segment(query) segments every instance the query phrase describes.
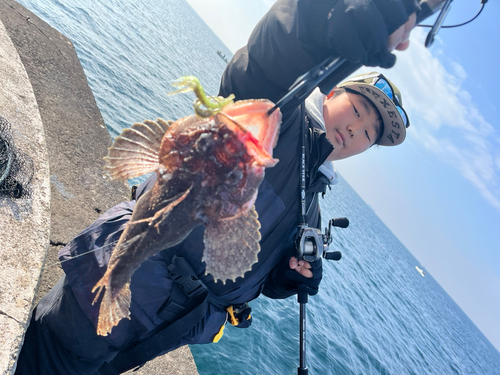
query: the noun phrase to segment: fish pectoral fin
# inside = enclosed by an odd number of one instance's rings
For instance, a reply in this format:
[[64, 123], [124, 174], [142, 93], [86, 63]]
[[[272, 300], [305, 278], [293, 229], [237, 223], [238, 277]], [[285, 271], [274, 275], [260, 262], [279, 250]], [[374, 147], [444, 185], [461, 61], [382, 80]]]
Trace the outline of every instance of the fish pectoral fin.
[[121, 179], [123, 180], [140, 176], [153, 171], [157, 169], [159, 164], [159, 151], [163, 137], [171, 123], [158, 118], [157, 122], [147, 120], [142, 123], [134, 123], [131, 128], [124, 129], [120, 135], [114, 139], [113, 146], [108, 149], [108, 155], [104, 158], [106, 163], [104, 168], [111, 179]]
[[101, 295], [103, 296], [99, 310], [99, 313], [97, 329], [97, 334], [103, 336], [107, 336], [111, 331], [113, 327], [117, 325], [122, 319], [126, 318], [130, 319], [130, 314], [131, 292], [129, 286], [130, 282], [126, 283], [113, 297], [110, 285], [110, 273], [106, 272], [99, 282], [93, 288], [92, 292], [98, 292], [92, 304], [95, 304], [99, 299]]
[[151, 217], [146, 218], [129, 222], [128, 226], [129, 225], [134, 225], [145, 222], [149, 222], [149, 226], [154, 224], [155, 228], [159, 231], [159, 227], [161, 223], [165, 220], [173, 209], [179, 204], [188, 196], [192, 189], [193, 185], [191, 185], [186, 191], [175, 196], [161, 203], [167, 203], [167, 205], [155, 212], [155, 214]]
[[257, 255], [260, 250], [260, 224], [258, 220], [258, 215], [253, 206], [247, 213], [232, 220], [228, 220], [209, 223], [206, 227], [204, 238], [204, 243], [205, 247], [202, 260], [206, 263], [206, 274], [212, 274], [216, 282], [219, 278], [224, 284], [226, 280], [234, 280], [238, 277], [243, 277], [244, 273], [252, 268], [252, 265], [258, 261]]

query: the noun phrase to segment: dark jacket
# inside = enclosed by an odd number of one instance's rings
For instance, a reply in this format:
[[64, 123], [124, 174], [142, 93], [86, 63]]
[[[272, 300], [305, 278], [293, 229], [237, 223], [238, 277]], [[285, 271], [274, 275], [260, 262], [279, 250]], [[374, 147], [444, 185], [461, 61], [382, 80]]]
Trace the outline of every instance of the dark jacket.
[[[204, 274], [205, 266], [202, 260], [204, 227], [198, 227], [181, 243], [175, 247], [176, 254], [186, 258], [205, 285], [217, 299], [217, 305], [224, 306], [245, 303], [257, 297], [265, 287], [268, 295], [277, 298], [290, 296], [290, 290], [275, 290], [275, 283], [268, 277], [273, 270], [278, 275], [288, 267], [286, 258], [293, 254], [293, 241], [298, 228], [299, 202], [299, 161], [300, 129], [304, 124], [305, 112], [300, 103], [293, 103], [283, 110], [283, 120], [277, 145], [272, 156], [280, 160], [276, 166], [266, 170], [265, 179], [260, 187], [256, 203], [256, 209], [259, 215], [262, 236], [259, 260], [243, 278], [238, 278], [235, 282], [215, 283], [212, 276]], [[295, 1], [278, 3], [259, 24], [249, 41], [248, 46], [238, 51], [227, 67], [222, 80], [221, 95], [235, 94], [237, 99], [266, 97], [275, 102], [299, 73], [308, 68], [302, 61], [312, 64], [323, 57], [323, 53], [315, 57], [301, 48], [299, 40], [303, 37], [295, 27], [297, 22], [294, 11]], [[77, 299], [85, 312], [93, 322], [97, 321], [98, 305], [91, 306], [94, 296], [91, 290], [104, 272], [112, 250], [114, 242], [118, 239], [131, 215], [135, 201], [123, 203], [111, 209], [61, 250], [60, 257], [62, 261], [99, 247], [105, 248], [88, 255], [72, 259], [62, 264]], [[166, 268], [167, 264], [160, 253], [145, 261], [133, 276], [131, 285], [132, 295], [131, 315], [141, 320], [146, 332], [161, 323], [158, 312], [168, 299], [168, 292], [171, 285]], [[333, 149], [323, 132], [310, 126], [307, 131], [307, 163], [308, 167], [307, 192], [308, 207], [314, 199], [309, 215], [311, 225], [319, 224], [319, 208], [315, 197], [317, 192], [326, 190], [327, 180], [317, 169]], [[138, 198], [154, 181], [154, 176], [138, 189]]]

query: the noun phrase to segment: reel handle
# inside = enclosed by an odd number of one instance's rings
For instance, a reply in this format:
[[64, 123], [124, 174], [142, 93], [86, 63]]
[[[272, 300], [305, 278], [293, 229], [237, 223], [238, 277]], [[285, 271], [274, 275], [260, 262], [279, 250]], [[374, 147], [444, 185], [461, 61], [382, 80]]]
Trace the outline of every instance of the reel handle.
[[330, 220], [331, 225], [337, 227], [344, 228], [344, 229], [348, 227], [349, 225], [349, 221], [346, 217], [342, 217], [340, 218], [334, 218]]
[[330, 252], [325, 252], [323, 256], [325, 259], [330, 260], [339, 261], [342, 257], [342, 253], [339, 251], [332, 251]]

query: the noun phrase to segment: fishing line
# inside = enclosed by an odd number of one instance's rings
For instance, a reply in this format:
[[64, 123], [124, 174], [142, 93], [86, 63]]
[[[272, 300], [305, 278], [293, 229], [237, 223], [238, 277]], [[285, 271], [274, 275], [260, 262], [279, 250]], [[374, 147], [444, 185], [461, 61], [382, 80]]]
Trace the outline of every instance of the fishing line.
[[[477, 14], [472, 18], [469, 20], [462, 23], [453, 25], [449, 25], [441, 26], [441, 28], [453, 28], [463, 26], [475, 20], [480, 14], [483, 11], [484, 7], [484, 6], [488, 0], [482, 0], [481, 3], [481, 7]], [[430, 28], [434, 25], [426, 25], [420, 24], [416, 26], [422, 27], [426, 27]]]
[[41, 270], [43, 271], [44, 269], [59, 265], [63, 263], [80, 257], [94, 252], [105, 248], [112, 245], [116, 244], [119, 240], [117, 240], [113, 242], [103, 246], [86, 252], [67, 259], [48, 265], [44, 266]]

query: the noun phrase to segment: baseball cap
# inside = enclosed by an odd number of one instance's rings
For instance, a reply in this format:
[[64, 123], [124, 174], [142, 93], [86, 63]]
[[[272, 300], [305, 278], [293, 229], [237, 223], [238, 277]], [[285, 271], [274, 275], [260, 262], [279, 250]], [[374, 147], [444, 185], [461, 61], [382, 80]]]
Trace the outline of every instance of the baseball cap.
[[409, 118], [402, 105], [402, 98], [399, 89], [388, 79], [384, 75], [377, 72], [371, 72], [371, 73], [356, 75], [341, 83], [337, 87], [351, 90], [363, 95], [372, 102], [379, 112], [381, 116], [383, 124], [383, 134], [377, 144], [384, 146], [393, 146], [401, 144], [404, 140], [406, 136], [406, 128], [410, 126]]

